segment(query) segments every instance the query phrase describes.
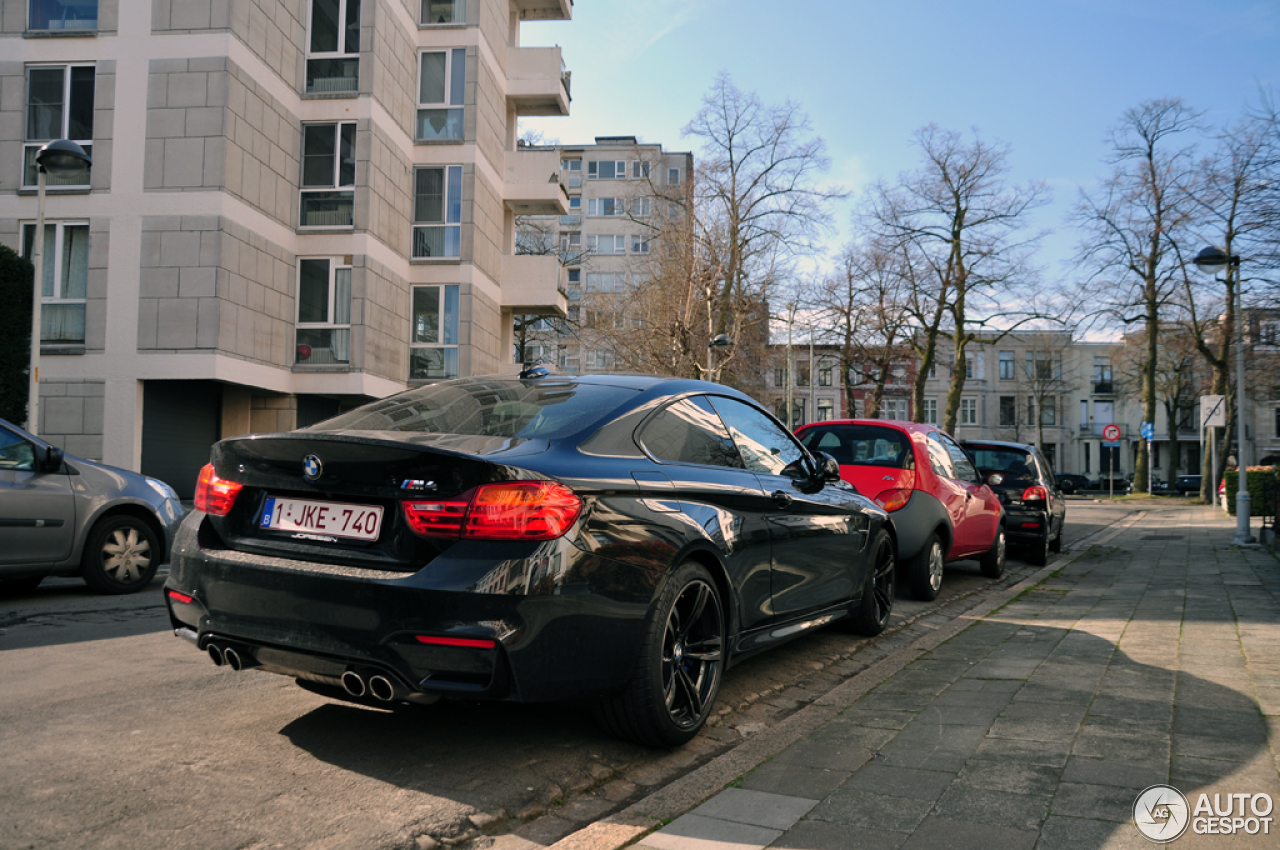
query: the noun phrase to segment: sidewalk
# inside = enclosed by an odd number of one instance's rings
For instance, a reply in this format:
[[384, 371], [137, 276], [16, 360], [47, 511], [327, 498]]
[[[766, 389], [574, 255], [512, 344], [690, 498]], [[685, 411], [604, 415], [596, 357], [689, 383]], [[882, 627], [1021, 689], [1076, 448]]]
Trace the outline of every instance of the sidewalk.
[[[1066, 554], [1009, 593], [1005, 605], [967, 616], [846, 682], [811, 707], [662, 791], [561, 841], [557, 847], [605, 850], [633, 842], [644, 850], [733, 850], [769, 847], [820, 850], [852, 848], [1135, 848], [1152, 846], [1133, 823], [1135, 799], [1151, 785], [1171, 785], [1185, 796], [1187, 827], [1175, 847], [1280, 847], [1280, 591], [1280, 563], [1268, 550], [1231, 548], [1235, 521], [1208, 507], [1136, 515], [1086, 549]], [[1146, 818], [1150, 830], [1173, 828], [1159, 818]], [[1224, 825], [1236, 835], [1195, 834], [1220, 829]]]

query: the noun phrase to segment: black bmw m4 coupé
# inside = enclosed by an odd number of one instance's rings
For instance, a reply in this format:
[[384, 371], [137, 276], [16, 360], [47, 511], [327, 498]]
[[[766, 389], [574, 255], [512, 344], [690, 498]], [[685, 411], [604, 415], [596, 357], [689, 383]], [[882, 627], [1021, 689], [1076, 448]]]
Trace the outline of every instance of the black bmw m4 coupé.
[[723, 385], [646, 376], [554, 376], [460, 379], [412, 389], [298, 431], [233, 438], [217, 443], [199, 481], [195, 507], [178, 532], [165, 596], [175, 633], [193, 642], [219, 665], [284, 674], [319, 694], [374, 705], [436, 701], [440, 696], [527, 701], [594, 699], [601, 722], [614, 733], [656, 746], [675, 746], [692, 739], [709, 716], [725, 669], [753, 653], [837, 620], [865, 636], [883, 631], [894, 601], [894, 539], [884, 511], [840, 480], [836, 461], [810, 452], [750, 398]]

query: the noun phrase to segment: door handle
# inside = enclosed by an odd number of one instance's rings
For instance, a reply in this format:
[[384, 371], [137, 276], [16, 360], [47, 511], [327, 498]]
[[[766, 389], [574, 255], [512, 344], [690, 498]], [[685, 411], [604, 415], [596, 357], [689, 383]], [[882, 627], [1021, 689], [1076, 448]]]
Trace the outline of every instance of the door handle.
[[771, 494], [771, 498], [778, 507], [785, 508], [790, 506], [793, 500], [789, 494], [782, 490], [776, 490]]

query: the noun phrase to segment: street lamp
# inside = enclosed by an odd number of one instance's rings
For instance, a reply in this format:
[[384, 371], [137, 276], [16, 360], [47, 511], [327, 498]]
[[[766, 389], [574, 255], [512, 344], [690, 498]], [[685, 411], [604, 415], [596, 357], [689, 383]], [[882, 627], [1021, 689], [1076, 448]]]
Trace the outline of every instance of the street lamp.
[[1245, 401], [1243, 324], [1239, 274], [1240, 256], [1229, 255], [1221, 249], [1212, 246], [1202, 249], [1193, 260], [1201, 271], [1214, 275], [1229, 268], [1236, 268], [1236, 308], [1235, 313], [1238, 455], [1238, 488], [1236, 497], [1237, 531], [1233, 541], [1235, 545], [1250, 544], [1256, 542], [1250, 533], [1251, 504], [1247, 488], [1247, 475], [1244, 449], [1246, 435], [1244, 409]]
[[37, 154], [38, 189], [37, 222], [33, 240], [32, 261], [34, 269], [34, 290], [30, 355], [29, 394], [27, 429], [30, 433], [38, 435], [39, 421], [39, 359], [42, 330], [41, 308], [43, 293], [43, 272], [44, 258], [46, 173], [61, 178], [73, 178], [89, 170], [92, 164], [91, 158], [80, 145], [68, 140], [56, 140], [43, 145]]
[[727, 334], [721, 333], [712, 338], [708, 344], [708, 363], [707, 367], [708, 379], [713, 381], [717, 380], [714, 363], [714, 353], [717, 348], [727, 348], [733, 346], [734, 342]]

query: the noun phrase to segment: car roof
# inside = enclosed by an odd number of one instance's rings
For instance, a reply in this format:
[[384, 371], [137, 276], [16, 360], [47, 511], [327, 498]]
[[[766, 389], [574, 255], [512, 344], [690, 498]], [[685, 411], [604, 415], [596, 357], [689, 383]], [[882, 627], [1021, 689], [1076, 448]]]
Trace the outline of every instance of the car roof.
[[903, 420], [864, 419], [848, 419], [826, 420], [808, 423], [797, 428], [797, 432], [817, 427], [836, 425], [885, 426], [908, 433], [919, 433], [923, 434], [941, 430], [938, 425], [930, 423], [919, 423]]
[[980, 439], [965, 439], [960, 441], [962, 446], [974, 445], [989, 446], [1004, 448], [1018, 449], [1030, 452], [1034, 451], [1035, 447], [1029, 444], [1008, 441]]

